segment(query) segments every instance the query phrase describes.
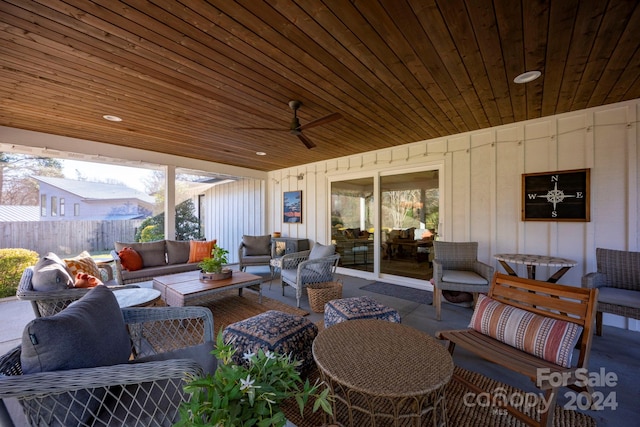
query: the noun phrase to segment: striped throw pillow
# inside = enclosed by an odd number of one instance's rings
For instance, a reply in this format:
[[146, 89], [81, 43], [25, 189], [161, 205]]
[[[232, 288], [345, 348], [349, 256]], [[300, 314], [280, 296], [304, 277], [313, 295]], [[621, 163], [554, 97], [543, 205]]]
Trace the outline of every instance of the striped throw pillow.
[[469, 327], [504, 343], [545, 360], [567, 368], [571, 367], [571, 361], [574, 348], [583, 328], [575, 323], [550, 318], [501, 303], [480, 293]]

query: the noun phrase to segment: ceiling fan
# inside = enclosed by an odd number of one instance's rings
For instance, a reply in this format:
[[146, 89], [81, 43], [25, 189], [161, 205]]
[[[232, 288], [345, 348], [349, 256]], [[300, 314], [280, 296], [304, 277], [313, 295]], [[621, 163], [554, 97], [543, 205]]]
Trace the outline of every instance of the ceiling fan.
[[307, 136], [302, 133], [302, 131], [314, 127], [326, 124], [328, 123], [342, 118], [341, 113], [333, 113], [321, 118], [312, 121], [303, 125], [301, 125], [297, 116], [297, 110], [301, 107], [302, 102], [298, 100], [291, 100], [288, 105], [293, 111], [293, 117], [291, 121], [289, 129], [275, 128], [237, 128], [235, 129], [250, 130], [283, 131], [287, 131], [293, 135], [296, 135], [303, 143], [309, 149], [316, 147], [316, 144], [311, 141]]

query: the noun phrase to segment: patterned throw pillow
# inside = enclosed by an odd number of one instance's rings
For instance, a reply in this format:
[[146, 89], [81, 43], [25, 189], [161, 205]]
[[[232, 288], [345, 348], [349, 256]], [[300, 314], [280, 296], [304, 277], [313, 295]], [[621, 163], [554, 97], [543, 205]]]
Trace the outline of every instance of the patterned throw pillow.
[[205, 258], [210, 258], [212, 250], [218, 240], [215, 239], [211, 241], [190, 241], [190, 250], [188, 263], [194, 263], [202, 261]]
[[142, 258], [137, 251], [130, 247], [125, 247], [118, 252], [119, 257], [123, 268], [129, 271], [135, 271], [139, 270], [143, 268], [143, 262]]
[[571, 367], [571, 360], [574, 348], [583, 328], [575, 323], [550, 318], [498, 302], [493, 299], [480, 294], [472, 317], [470, 322], [469, 327], [504, 343], [545, 360], [567, 368]]
[[75, 278], [78, 273], [86, 273], [93, 276], [97, 277], [101, 277], [100, 271], [96, 263], [91, 257], [89, 252], [84, 251], [75, 257], [64, 259], [68, 269], [69, 269], [71, 276]]

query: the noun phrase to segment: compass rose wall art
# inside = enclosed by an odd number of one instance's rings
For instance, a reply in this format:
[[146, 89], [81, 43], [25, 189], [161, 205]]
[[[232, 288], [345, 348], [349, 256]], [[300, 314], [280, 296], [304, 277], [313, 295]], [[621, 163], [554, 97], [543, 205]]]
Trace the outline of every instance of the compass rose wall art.
[[565, 221], [586, 222], [590, 221], [590, 169], [560, 171], [526, 174], [522, 175], [523, 200], [522, 205], [522, 221]]

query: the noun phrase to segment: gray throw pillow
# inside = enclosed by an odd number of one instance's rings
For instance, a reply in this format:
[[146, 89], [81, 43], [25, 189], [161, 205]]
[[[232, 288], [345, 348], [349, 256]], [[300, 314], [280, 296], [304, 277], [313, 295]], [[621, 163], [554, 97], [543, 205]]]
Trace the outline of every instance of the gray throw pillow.
[[308, 259], [316, 259], [323, 258], [329, 256], [334, 255], [335, 251], [335, 245], [323, 245], [316, 242], [310, 252]]
[[36, 263], [31, 281], [32, 287], [35, 291], [52, 291], [65, 289], [73, 287], [75, 283], [68, 270], [65, 263], [55, 254], [51, 252], [43, 257]]
[[29, 323], [23, 331], [21, 361], [23, 374], [39, 372], [64, 370], [113, 365], [127, 362], [131, 352], [130, 341], [119, 305], [112, 291], [104, 286], [97, 286], [80, 299], [59, 313], [52, 316], [36, 318]]
[[184, 264], [188, 263], [190, 251], [190, 241], [180, 241], [166, 240], [167, 264], [171, 265], [180, 264]]
[[249, 256], [267, 255], [270, 254], [271, 237], [270, 235], [260, 236], [250, 236], [244, 235], [242, 239], [244, 247], [244, 255]]
[[145, 268], [150, 267], [167, 265], [165, 240], [160, 240], [160, 241], [136, 243], [129, 243], [115, 242], [115, 248], [117, 253], [125, 247], [130, 247], [136, 251], [141, 257]]

